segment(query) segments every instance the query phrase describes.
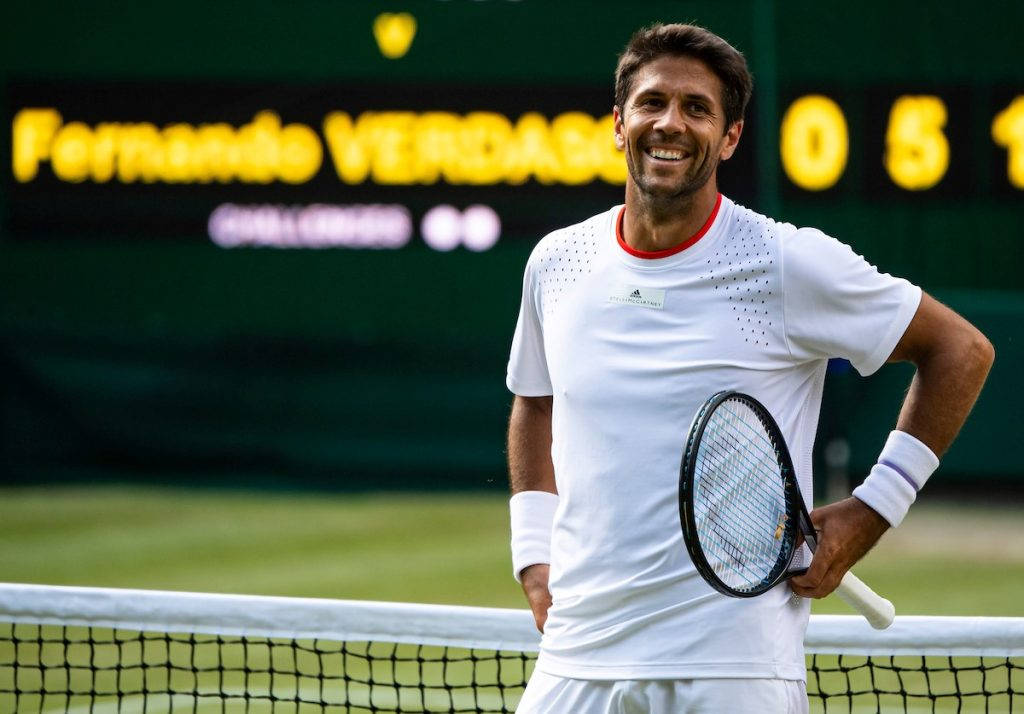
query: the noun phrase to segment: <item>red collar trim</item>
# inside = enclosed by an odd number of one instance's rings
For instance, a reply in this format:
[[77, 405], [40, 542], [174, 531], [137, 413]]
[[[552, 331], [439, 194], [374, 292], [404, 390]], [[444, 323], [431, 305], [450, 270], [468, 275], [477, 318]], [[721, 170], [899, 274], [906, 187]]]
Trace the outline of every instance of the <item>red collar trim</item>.
[[675, 255], [690, 247], [700, 240], [708, 231], [716, 219], [722, 200], [722, 194], [719, 193], [713, 209], [707, 220], [695, 234], [681, 243], [673, 247], [657, 251], [643, 251], [632, 248], [624, 240], [622, 230], [625, 208], [621, 208], [615, 223], [615, 232], [617, 241], [621, 248], [632, 256], [644, 259], [658, 259]]

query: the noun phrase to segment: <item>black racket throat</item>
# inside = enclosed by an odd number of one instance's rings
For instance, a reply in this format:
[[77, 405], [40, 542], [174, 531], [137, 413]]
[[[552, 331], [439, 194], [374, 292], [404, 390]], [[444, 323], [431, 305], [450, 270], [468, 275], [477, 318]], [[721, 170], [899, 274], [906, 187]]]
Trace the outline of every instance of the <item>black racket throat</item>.
[[724, 391], [711, 396], [697, 412], [689, 432], [681, 463], [679, 496], [681, 525], [687, 550], [699, 574], [718, 591], [734, 597], [751, 597], [762, 594], [780, 582], [805, 570], [789, 570], [798, 549], [801, 534], [813, 551], [817, 540], [800, 492], [793, 465], [780, 429], [766, 408], [752, 396], [733, 391]]

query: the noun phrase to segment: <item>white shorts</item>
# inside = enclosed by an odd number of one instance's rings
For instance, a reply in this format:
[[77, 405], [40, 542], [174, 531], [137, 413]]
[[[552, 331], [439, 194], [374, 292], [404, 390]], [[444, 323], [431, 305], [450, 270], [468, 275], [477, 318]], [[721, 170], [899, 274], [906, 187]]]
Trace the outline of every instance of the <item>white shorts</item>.
[[564, 678], [534, 671], [515, 714], [715, 714], [748, 712], [760, 714], [808, 714], [809, 706], [804, 682], [778, 679], [707, 678], [676, 680], [583, 680]]

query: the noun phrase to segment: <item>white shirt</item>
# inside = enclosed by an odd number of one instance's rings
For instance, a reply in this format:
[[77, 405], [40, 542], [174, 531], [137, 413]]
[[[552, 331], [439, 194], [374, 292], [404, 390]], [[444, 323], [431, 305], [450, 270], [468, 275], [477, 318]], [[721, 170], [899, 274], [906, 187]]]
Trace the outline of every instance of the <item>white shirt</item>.
[[693, 415], [708, 396], [722, 389], [736, 389], [760, 399], [775, 417], [786, 437], [805, 499], [811, 503], [811, 457], [828, 357], [844, 357], [864, 376], [877, 370], [891, 353], [917, 309], [922, 291], [906, 281], [881, 273], [845, 245], [817, 231], [775, 222], [721, 197], [706, 226], [681, 250], [642, 254], [629, 248], [619, 234], [621, 206], [547, 236], [536, 246], [526, 267], [521, 308], [508, 367], [507, 385], [517, 396], [553, 396], [552, 453], [559, 499], [552, 535], [550, 590], [553, 598], [536, 667], [557, 676], [598, 679], [729, 677], [806, 678], [802, 642], [810, 605], [782, 585], [757, 598], [740, 599], [719, 595], [695, 572], [682, 540], [678, 509], [678, 476], [683, 446]]

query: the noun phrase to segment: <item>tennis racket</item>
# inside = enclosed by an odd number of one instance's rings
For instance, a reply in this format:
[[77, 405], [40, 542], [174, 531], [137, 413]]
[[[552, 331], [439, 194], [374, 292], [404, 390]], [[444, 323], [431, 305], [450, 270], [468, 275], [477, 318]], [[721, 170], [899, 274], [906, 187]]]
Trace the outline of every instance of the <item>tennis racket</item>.
[[[699, 410], [691, 426], [682, 461], [679, 493], [681, 525], [687, 549], [700, 575], [720, 593], [737, 597], [750, 597], [762, 594], [787, 578], [806, 570], [789, 570], [802, 536], [812, 552], [817, 548], [817, 536], [800, 492], [792, 462], [780, 429], [766, 408], [753, 397], [733, 391], [722, 391], [709, 398]], [[884, 629], [892, 623], [895, 608], [848, 571], [835, 592], [876, 629]]]

